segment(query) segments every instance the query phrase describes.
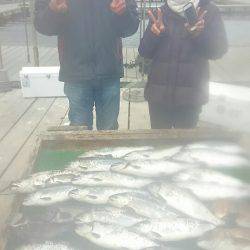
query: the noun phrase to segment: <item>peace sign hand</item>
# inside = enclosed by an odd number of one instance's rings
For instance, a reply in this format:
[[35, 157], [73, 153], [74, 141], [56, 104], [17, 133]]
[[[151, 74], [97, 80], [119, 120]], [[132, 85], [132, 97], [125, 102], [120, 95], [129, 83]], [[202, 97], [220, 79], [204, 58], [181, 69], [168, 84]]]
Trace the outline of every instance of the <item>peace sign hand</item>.
[[51, 0], [49, 4], [50, 9], [55, 12], [59, 13], [63, 13], [67, 11], [68, 9], [67, 0]]
[[197, 36], [204, 30], [205, 26], [205, 21], [204, 19], [207, 12], [208, 11], [203, 11], [199, 6], [197, 10], [198, 15], [198, 19], [197, 23], [193, 26], [192, 26], [188, 23], [185, 24], [185, 26], [190, 34], [191, 34], [195, 37]]
[[110, 8], [112, 12], [117, 13], [115, 14], [120, 15], [124, 14], [125, 10], [126, 12], [126, 1], [124, 0], [112, 0], [111, 5], [110, 3]]
[[152, 23], [151, 30], [151, 32], [158, 36], [165, 31], [165, 26], [163, 20], [163, 16], [162, 12], [160, 8], [158, 8], [157, 11], [157, 19], [154, 15], [151, 10], [148, 11], [148, 15]]

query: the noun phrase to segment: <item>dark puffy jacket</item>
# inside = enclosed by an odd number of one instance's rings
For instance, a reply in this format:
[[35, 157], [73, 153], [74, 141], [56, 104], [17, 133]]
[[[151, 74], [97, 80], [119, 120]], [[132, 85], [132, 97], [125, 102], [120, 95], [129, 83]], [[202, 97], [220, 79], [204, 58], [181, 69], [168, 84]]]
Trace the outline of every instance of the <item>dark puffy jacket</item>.
[[228, 46], [225, 30], [219, 10], [214, 4], [207, 0], [200, 0], [200, 7], [204, 10], [208, 10], [205, 19], [205, 29], [199, 36], [194, 37], [189, 34], [184, 26], [185, 22], [184, 18], [171, 11], [167, 5], [162, 7], [166, 32], [158, 37], [150, 31], [151, 25], [150, 23], [140, 44], [139, 51], [140, 55], [148, 59], [152, 59], [152, 63], [145, 92], [145, 96], [148, 101], [163, 103], [168, 106], [196, 105], [200, 106], [204, 104], [208, 101], [209, 92], [209, 88], [208, 84], [209, 80], [209, 60], [215, 60], [221, 57], [227, 52]]
[[52, 12], [48, 7], [50, 0], [36, 0], [35, 9], [35, 26], [37, 31], [45, 35], [58, 35], [58, 42], [60, 65], [60, 71], [59, 80], [64, 82], [77, 83], [87, 80], [118, 77], [123, 76], [122, 53], [122, 45], [121, 38], [129, 36], [137, 31], [139, 23], [139, 19], [136, 4], [134, 0], [126, 0], [127, 6], [127, 10], [122, 16], [118, 16], [110, 10], [110, 6], [111, 0], [78, 0], [68, 1], [68, 10], [66, 14]]

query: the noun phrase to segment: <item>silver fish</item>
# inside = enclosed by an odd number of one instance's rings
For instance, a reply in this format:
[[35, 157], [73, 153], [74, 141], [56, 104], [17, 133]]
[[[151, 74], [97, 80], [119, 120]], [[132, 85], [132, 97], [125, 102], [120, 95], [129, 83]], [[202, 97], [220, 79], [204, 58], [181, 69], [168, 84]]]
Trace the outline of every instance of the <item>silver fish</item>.
[[58, 176], [69, 175], [67, 174], [72, 174], [72, 172], [67, 170], [59, 171], [61, 170], [55, 170], [51, 171], [48, 171], [35, 173], [31, 175], [27, 178], [13, 183], [10, 185], [10, 188], [12, 192], [23, 193], [31, 193], [47, 186], [47, 181], [51, 178]]
[[151, 150], [143, 151], [128, 153], [128, 154], [124, 156], [124, 159], [129, 161], [140, 160], [150, 160], [164, 159], [168, 159], [174, 156], [179, 153], [182, 149], [182, 146], [178, 146], [170, 148], [155, 150]]
[[125, 228], [118, 225], [114, 225], [106, 224], [98, 222], [94, 222], [90, 224], [85, 224], [77, 227], [75, 231], [81, 236], [87, 239], [91, 242], [103, 248], [114, 249], [125, 249], [138, 250], [153, 247], [157, 247], [158, 244], [151, 240], [147, 238]]
[[52, 186], [66, 184], [70, 184], [73, 178], [77, 177], [80, 173], [76, 171], [73, 171], [69, 172], [70, 171], [57, 175], [51, 177], [45, 182], [46, 186]]
[[189, 182], [180, 182], [176, 184], [181, 187], [189, 190], [195, 194], [199, 199], [206, 201], [221, 199], [237, 199], [241, 198], [248, 197], [250, 196], [250, 191], [249, 187], [240, 187], [228, 186], [217, 184], [210, 183], [196, 182], [191, 181]]
[[143, 178], [138, 178], [131, 176], [110, 172], [93, 172], [89, 173], [84, 173], [80, 175], [72, 180], [72, 184], [76, 185], [95, 186], [114, 186], [121, 187], [136, 188], [140, 188], [152, 182], [152, 180], [151, 179]]
[[180, 211], [185, 214], [194, 218], [218, 225], [222, 224], [222, 221], [217, 218], [199, 201], [196, 197], [186, 190], [178, 187], [174, 185], [162, 183], [155, 183], [153, 184], [152, 184], [148, 187], [151, 193], [157, 197], [161, 197], [165, 200], [168, 205]]
[[150, 218], [161, 218], [172, 217], [176, 217], [177, 215], [173, 212], [164, 204], [158, 200], [151, 196], [144, 195], [135, 193], [124, 193], [120, 194], [114, 195], [110, 197], [108, 203], [116, 207], [121, 208], [129, 208], [131, 209], [139, 215]]
[[212, 224], [200, 221], [195, 219], [189, 218], [163, 218], [161, 219], [152, 219], [140, 222], [134, 226], [136, 232], [143, 234], [150, 238], [154, 240], [165, 241], [175, 241], [198, 237], [202, 235], [206, 232], [214, 229], [216, 227]]
[[217, 184], [221, 185], [232, 186], [244, 186], [244, 183], [240, 180], [238, 179], [210, 169], [202, 169], [195, 168], [191, 169], [188, 169], [180, 173], [173, 177], [173, 180], [179, 182], [200, 182]]
[[80, 215], [75, 219], [75, 223], [77, 224], [90, 223], [95, 221], [110, 224], [117, 224], [121, 226], [128, 227], [132, 226], [141, 221], [145, 220], [145, 217], [143, 217], [131, 212], [126, 209], [122, 208], [122, 209], [114, 207], [111, 207], [107, 206], [107, 207], [96, 209], [94, 209], [90, 211]]
[[202, 249], [211, 250], [250, 250], [250, 241], [248, 240], [236, 239], [228, 237], [222, 237], [224, 238], [219, 238], [209, 239], [207, 240], [205, 239], [198, 242], [198, 246], [202, 248]]
[[107, 156], [111, 156], [115, 158], [120, 158], [131, 152], [138, 151], [151, 150], [154, 148], [150, 146], [142, 146], [140, 147], [122, 147], [108, 148], [104, 148], [96, 150], [89, 151], [80, 156], [80, 158], [90, 157]]
[[139, 161], [126, 162], [115, 164], [111, 166], [111, 171], [113, 171], [126, 174], [130, 174], [138, 176], [147, 177], [159, 177], [171, 175], [180, 171], [188, 168], [188, 169], [193, 167], [194, 165], [193, 164], [176, 162], [177, 161], [165, 160], [137, 160]]
[[43, 243], [32, 243], [24, 245], [21, 246], [16, 248], [16, 250], [77, 250], [77, 248], [74, 248], [69, 245], [69, 243], [65, 242], [58, 242], [50, 241], [46, 241]]
[[186, 150], [181, 152], [173, 157], [174, 160], [177, 160], [185, 162], [194, 163], [199, 163], [212, 168], [235, 168], [246, 167], [250, 166], [250, 163], [248, 159], [240, 155], [228, 154], [229, 153], [220, 152], [215, 150], [199, 149], [195, 149], [193, 150]]
[[229, 154], [245, 154], [245, 152], [243, 149], [243, 148], [236, 144], [231, 142], [206, 141], [202, 141], [200, 142], [192, 143], [187, 145], [186, 148], [191, 150], [200, 149], [214, 150]]
[[144, 191], [126, 188], [112, 187], [107, 187], [103, 186], [101, 187], [92, 187], [78, 188], [73, 190], [69, 192], [69, 196], [74, 199], [80, 201], [89, 203], [94, 204], [106, 204], [108, 201], [109, 197], [113, 195], [122, 193], [131, 192], [145, 193]]
[[23, 193], [31, 193], [35, 191], [39, 188], [41, 188], [45, 187], [45, 182], [51, 177], [52, 173], [51, 171], [47, 171], [45, 172], [41, 172], [31, 175], [27, 178], [19, 181], [14, 182], [10, 185], [10, 189], [12, 192]]
[[23, 203], [24, 206], [45, 206], [54, 204], [60, 202], [66, 201], [70, 198], [69, 196], [69, 192], [77, 187], [71, 186], [55, 186], [57, 187], [52, 187], [44, 189], [28, 195], [24, 200]]
[[79, 171], [84, 172], [104, 171], [109, 171], [111, 165], [124, 162], [124, 160], [123, 159], [107, 157], [102, 157], [98, 158], [88, 158], [80, 159], [70, 163], [70, 164], [67, 168], [67, 169]]

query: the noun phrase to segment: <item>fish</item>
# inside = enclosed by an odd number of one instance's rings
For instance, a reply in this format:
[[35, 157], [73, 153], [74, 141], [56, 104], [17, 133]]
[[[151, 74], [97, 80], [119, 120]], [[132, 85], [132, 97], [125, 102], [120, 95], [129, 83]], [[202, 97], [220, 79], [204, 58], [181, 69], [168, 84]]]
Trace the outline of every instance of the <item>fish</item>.
[[46, 242], [38, 243], [28, 243], [24, 245], [18, 247], [14, 250], [78, 250], [80, 249], [70, 246], [71, 245], [67, 242], [59, 241], [44, 241]]
[[110, 224], [117, 224], [124, 227], [130, 227], [146, 219], [145, 218], [145, 217], [140, 216], [134, 213], [133, 213], [127, 209], [122, 208], [118, 208], [109, 206], [104, 206], [106, 207], [93, 209], [91, 211], [84, 213], [80, 215], [75, 218], [75, 223], [77, 224], [90, 223], [95, 221]]
[[160, 182], [158, 183], [154, 183], [148, 186], [148, 189], [154, 196], [163, 198], [168, 206], [172, 207], [177, 210], [184, 214], [196, 219], [204, 221], [211, 223], [215, 225], [219, 225], [223, 224], [222, 220], [218, 219], [203, 203], [198, 200], [198, 198], [188, 191], [172, 184], [168, 184]]
[[199, 247], [203, 248], [201, 249], [212, 250], [250, 250], [250, 241], [241, 239], [237, 239], [229, 237], [213, 237], [215, 238], [201, 240], [197, 243]]
[[47, 171], [35, 173], [26, 178], [25, 179], [14, 182], [10, 185], [10, 188], [11, 192], [16, 193], [31, 193], [43, 188], [45, 188], [47, 185], [47, 181], [51, 178], [53, 177], [67, 175], [73, 173], [70, 171], [65, 170], [63, 171], [57, 170], [53, 170], [51, 171]]
[[243, 198], [248, 197], [250, 196], [250, 191], [249, 187], [239, 187], [229, 186], [218, 184], [211, 183], [197, 182], [191, 181], [189, 182], [178, 182], [177, 184], [178, 186], [189, 190], [194, 194], [200, 199], [204, 201], [211, 201], [221, 199], [239, 199]]
[[239, 155], [230, 154], [214, 150], [200, 149], [195, 149], [191, 150], [184, 150], [178, 154], [177, 154], [171, 159], [175, 160], [192, 163], [199, 163], [207, 167], [214, 168], [239, 168], [246, 167], [250, 166], [250, 162], [249, 161], [246, 157]]
[[157, 177], [168, 176], [176, 173], [182, 170], [187, 169], [194, 167], [194, 164], [175, 162], [177, 161], [165, 160], [140, 160], [136, 161], [119, 163], [112, 165], [110, 169], [112, 171], [121, 173], [125, 174], [129, 174], [142, 177]]
[[77, 177], [80, 173], [75, 171], [69, 172], [70, 171], [63, 173], [62, 174], [53, 176], [49, 178], [45, 181], [46, 186], [53, 186], [65, 184], [70, 184], [73, 178]]
[[41, 191], [37, 191], [34, 193], [30, 194], [25, 198], [23, 202], [23, 206], [46, 206], [69, 200], [70, 199], [69, 194], [70, 191], [76, 189], [76, 187], [72, 186], [55, 186], [57, 187], [52, 187], [40, 190]]
[[139, 215], [150, 218], [160, 218], [173, 217], [177, 217], [177, 214], [175, 213], [162, 202], [160, 201], [162, 200], [157, 200], [153, 197], [152, 196], [144, 195], [136, 193], [133, 193], [129, 192], [131, 193], [126, 193], [118, 194], [111, 196], [108, 201], [108, 204], [120, 208], [127, 208], [131, 210]]
[[159, 246], [157, 243], [147, 238], [125, 228], [118, 225], [107, 224], [98, 222], [92, 222], [94, 223], [79, 225], [75, 230], [75, 232], [86, 239], [102, 248], [115, 249], [124, 249], [137, 250], [156, 247]]
[[128, 161], [143, 160], [150, 160], [165, 159], [169, 159], [180, 153], [183, 147], [181, 146], [177, 146], [175, 147], [162, 149], [154, 150], [150, 150], [138, 151], [129, 153], [123, 157], [124, 159]]
[[120, 158], [124, 156], [129, 153], [137, 151], [151, 150], [154, 148], [150, 146], [140, 146], [138, 147], [121, 147], [109, 148], [105, 148], [94, 150], [89, 151], [80, 156], [79, 157], [79, 158], [94, 157], [106, 156], [110, 156], [114, 158]]
[[104, 157], [101, 157], [97, 158], [89, 158], [79, 159], [70, 163], [67, 167], [67, 169], [72, 170], [74, 170], [82, 172], [86, 172], [109, 171], [111, 166], [114, 164], [121, 163], [125, 161], [125, 160], [118, 158]]
[[230, 142], [212, 141], [200, 141], [202, 142], [197, 142], [186, 145], [186, 147], [185, 148], [190, 150], [201, 149], [205, 149], [209, 150], [210, 149], [225, 153], [230, 154], [236, 154], [245, 155], [246, 153], [244, 149], [235, 143]]
[[31, 193], [35, 191], [39, 188], [41, 188], [45, 187], [45, 182], [51, 177], [52, 173], [51, 171], [44, 171], [46, 172], [42, 172], [36, 173], [22, 180], [21, 180], [11, 183], [10, 188], [11, 192], [16, 193]]
[[154, 240], [165, 241], [177, 241], [191, 238], [195, 238], [200, 236], [209, 231], [214, 229], [216, 226], [210, 223], [204, 222], [191, 218], [180, 217], [178, 218], [171, 218], [151, 219], [140, 222], [133, 226], [137, 232], [146, 236]]
[[229, 186], [235, 186], [237, 187], [244, 186], [244, 183], [240, 180], [234, 177], [232, 177], [211, 169], [191, 168], [193, 169], [188, 169], [183, 171], [179, 173], [173, 177], [173, 180], [177, 182], [200, 182], [214, 184]]
[[73, 190], [69, 192], [69, 196], [75, 200], [92, 204], [105, 204], [107, 203], [110, 196], [121, 193], [132, 192], [145, 193], [144, 191], [138, 190], [120, 187], [105, 187], [101, 186], [103, 187], [92, 187], [78, 188]]
[[95, 186], [115, 186], [119, 187], [136, 188], [140, 188], [145, 186], [151, 183], [152, 181], [151, 179], [147, 178], [139, 178], [127, 175], [111, 172], [93, 172], [89, 173], [83, 173], [77, 177], [76, 177], [72, 180], [72, 184], [74, 185]]

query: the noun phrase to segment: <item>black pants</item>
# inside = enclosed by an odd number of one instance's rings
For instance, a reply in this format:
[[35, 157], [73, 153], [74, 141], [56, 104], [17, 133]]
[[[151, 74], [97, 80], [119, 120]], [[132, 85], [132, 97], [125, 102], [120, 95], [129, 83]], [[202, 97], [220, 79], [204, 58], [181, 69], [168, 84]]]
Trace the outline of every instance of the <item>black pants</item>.
[[168, 129], [172, 128], [187, 129], [195, 128], [197, 125], [199, 119], [199, 115], [201, 111], [201, 107], [193, 106], [186, 106], [174, 107], [170, 108], [163, 105], [164, 104], [157, 103], [153, 103], [149, 102], [149, 111], [150, 115], [151, 127], [153, 129]]

